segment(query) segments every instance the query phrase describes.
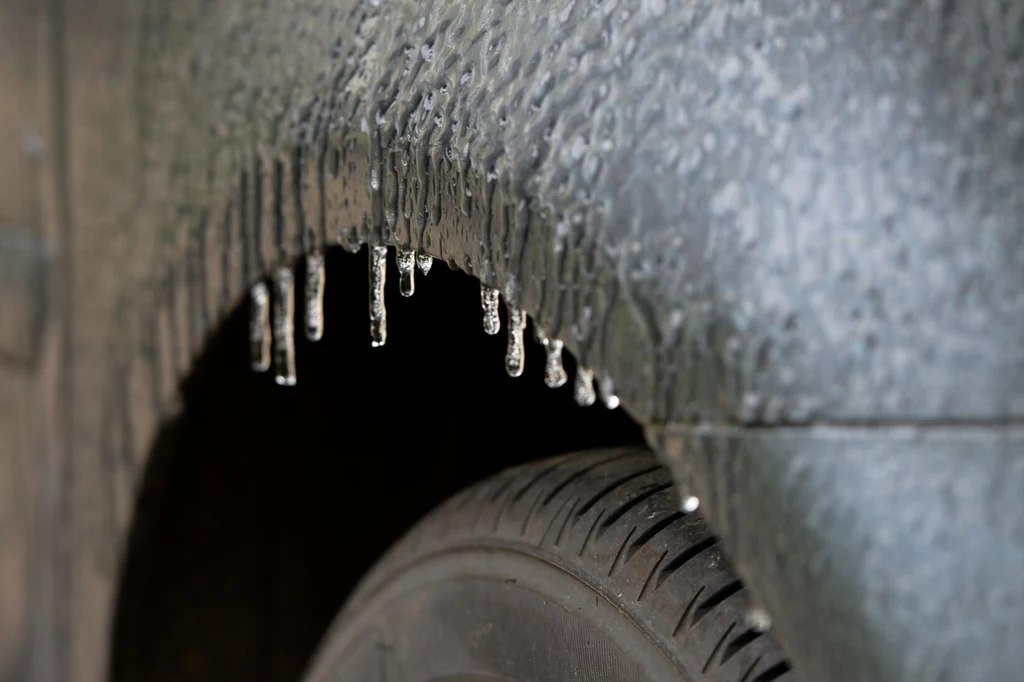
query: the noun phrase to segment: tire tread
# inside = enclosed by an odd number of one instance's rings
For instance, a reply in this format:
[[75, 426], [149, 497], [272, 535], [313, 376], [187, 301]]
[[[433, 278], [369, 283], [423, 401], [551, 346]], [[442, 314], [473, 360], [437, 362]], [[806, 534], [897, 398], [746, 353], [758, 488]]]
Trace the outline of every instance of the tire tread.
[[355, 609], [394, 573], [433, 551], [466, 544], [495, 543], [514, 546], [568, 569], [607, 597], [659, 643], [686, 673], [687, 682], [776, 682], [794, 680], [792, 671], [772, 633], [760, 633], [743, 626], [750, 598], [700, 514], [681, 512], [669, 475], [645, 449], [617, 449], [569, 455], [508, 469], [442, 505], [399, 541], [357, 589], [345, 610]]

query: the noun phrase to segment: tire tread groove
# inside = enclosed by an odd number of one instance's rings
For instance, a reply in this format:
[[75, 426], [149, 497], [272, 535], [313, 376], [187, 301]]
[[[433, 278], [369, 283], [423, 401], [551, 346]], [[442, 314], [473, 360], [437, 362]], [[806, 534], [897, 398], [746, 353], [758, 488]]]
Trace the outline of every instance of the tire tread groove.
[[735, 580], [720, 588], [706, 599], [694, 610], [692, 625], [696, 625], [701, 620], [712, 611], [723, 603], [727, 599], [743, 589], [743, 585], [739, 580]]
[[663, 491], [672, 487], [673, 483], [669, 482], [654, 486], [646, 490], [624, 502], [605, 518], [599, 531], [598, 537], [629, 511], [644, 501]]
[[352, 596], [346, 609], [357, 609], [387, 584], [388, 577], [400, 575], [421, 559], [449, 549], [486, 549], [491, 546], [532, 555], [574, 574], [646, 632], [675, 663], [682, 678], [694, 682], [781, 682], [790, 668], [771, 635], [745, 626], [746, 597], [730, 599], [744, 589], [720, 550], [707, 554], [720, 543], [697, 513], [681, 512], [673, 496], [660, 494], [673, 487], [667, 472], [633, 448], [551, 459], [508, 470], [451, 499], [396, 544]]
[[661, 587], [669, 577], [705, 551], [712, 548], [718, 544], [718, 539], [714, 536], [709, 536], [685, 549], [662, 568], [655, 586], [657, 588]]
[[675, 511], [653, 525], [641, 534], [633, 543], [628, 550], [626, 560], [628, 561], [641, 548], [655, 537], [662, 531], [686, 515], [683, 512]]
[[631, 453], [620, 453], [614, 456], [600, 460], [572, 474], [552, 489], [544, 499], [542, 506], [546, 506], [560, 493], [571, 484], [588, 473], [601, 466], [626, 457]]
[[577, 516], [583, 516], [591, 509], [602, 499], [618, 488], [635, 479], [660, 469], [660, 466], [654, 466], [621, 477], [613, 481], [599, 491], [579, 508], [576, 512]]

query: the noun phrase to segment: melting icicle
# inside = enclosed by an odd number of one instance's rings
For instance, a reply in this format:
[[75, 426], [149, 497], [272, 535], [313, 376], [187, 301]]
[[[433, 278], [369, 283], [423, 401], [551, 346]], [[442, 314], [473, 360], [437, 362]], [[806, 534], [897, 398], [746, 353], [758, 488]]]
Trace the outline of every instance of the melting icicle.
[[269, 300], [269, 293], [266, 284], [261, 281], [253, 285], [250, 291], [250, 338], [251, 364], [253, 371], [264, 372], [268, 370], [270, 365]]
[[499, 305], [499, 290], [488, 287], [486, 284], [481, 284], [481, 302], [483, 310], [483, 325], [485, 333], [489, 335], [496, 335], [500, 330]]
[[593, 384], [593, 371], [579, 365], [577, 366], [574, 390], [574, 396], [577, 403], [582, 406], [590, 406], [594, 404], [596, 400], [596, 396]]
[[312, 253], [307, 256], [307, 261], [305, 285], [305, 332], [306, 338], [312, 341], [317, 341], [322, 338], [324, 329], [323, 300], [325, 285], [325, 268], [323, 255], [319, 253]]
[[598, 383], [598, 392], [603, 403], [608, 409], [615, 409], [619, 407], [620, 401], [615, 392], [615, 387], [613, 381], [606, 373], [602, 373]]
[[412, 251], [408, 251], [396, 248], [396, 263], [400, 278], [400, 292], [403, 297], [411, 297], [415, 291], [415, 282], [414, 278], [416, 261], [416, 254]]
[[696, 512], [700, 505], [699, 498], [687, 493], [682, 494], [681, 510], [687, 513], [691, 513]]
[[564, 385], [567, 381], [568, 377], [562, 361], [563, 342], [559, 339], [549, 339], [544, 344], [546, 353], [545, 372], [545, 384], [551, 388], [558, 388]]
[[275, 300], [273, 325], [274, 347], [274, 370], [276, 383], [283, 386], [292, 386], [296, 385], [294, 346], [294, 276], [290, 267], [282, 266], [277, 269], [274, 276]]
[[535, 323], [534, 328], [534, 339], [544, 347], [546, 355], [544, 375], [545, 384], [550, 388], [559, 388], [569, 380], [562, 361], [563, 343], [560, 339], [549, 339], [545, 330]]
[[386, 264], [387, 248], [382, 246], [371, 246], [369, 250], [370, 264], [369, 262], [370, 308], [370, 323], [371, 345], [375, 347], [383, 346], [386, 341], [386, 311], [384, 294], [386, 275]]
[[427, 254], [419, 253], [416, 258], [417, 267], [424, 276], [430, 272], [433, 264], [433, 257]]
[[524, 338], [523, 334], [526, 326], [526, 315], [523, 310], [513, 306], [507, 306], [508, 314], [508, 340], [505, 364], [507, 373], [512, 377], [519, 377], [523, 372], [525, 360]]

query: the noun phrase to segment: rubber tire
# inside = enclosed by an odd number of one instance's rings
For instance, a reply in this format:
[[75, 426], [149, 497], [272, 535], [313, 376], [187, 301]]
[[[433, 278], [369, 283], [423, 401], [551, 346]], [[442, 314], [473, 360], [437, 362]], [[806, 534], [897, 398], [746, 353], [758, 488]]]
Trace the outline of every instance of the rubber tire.
[[746, 625], [750, 600], [700, 515], [680, 512], [668, 473], [646, 451], [631, 449], [572, 454], [511, 469], [468, 489], [443, 504], [400, 540], [362, 580], [324, 639], [308, 675], [312, 681], [387, 680], [391, 682], [506, 680], [535, 682], [665, 680], [696, 682], [763, 682], [792, 679], [794, 674], [774, 638]]

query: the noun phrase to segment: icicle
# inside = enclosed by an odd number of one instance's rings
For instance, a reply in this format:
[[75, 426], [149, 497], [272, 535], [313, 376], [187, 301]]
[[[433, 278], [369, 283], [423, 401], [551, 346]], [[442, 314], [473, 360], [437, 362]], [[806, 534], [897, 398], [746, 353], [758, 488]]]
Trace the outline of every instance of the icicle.
[[613, 381], [607, 374], [602, 372], [601, 376], [598, 382], [598, 393], [604, 405], [609, 409], [615, 409], [619, 407], [620, 401], [615, 392], [615, 387]]
[[250, 290], [250, 340], [251, 364], [253, 371], [264, 372], [268, 370], [270, 365], [269, 300], [269, 293], [266, 284], [261, 281], [253, 285]]
[[323, 299], [325, 286], [325, 268], [323, 255], [319, 253], [312, 253], [307, 256], [305, 287], [305, 332], [306, 338], [312, 341], [317, 341], [322, 338], [324, 330]]
[[507, 306], [508, 316], [508, 341], [505, 362], [506, 372], [512, 377], [519, 377], [523, 372], [525, 360], [524, 333], [527, 319], [524, 311], [513, 306]]
[[369, 251], [369, 272], [370, 298], [369, 302], [370, 312], [370, 323], [371, 345], [375, 347], [383, 346], [386, 341], [386, 312], [384, 292], [385, 288], [387, 248], [382, 246], [370, 246]]
[[421, 273], [425, 276], [430, 272], [433, 264], [433, 257], [427, 254], [419, 253], [416, 257], [417, 266]]
[[593, 383], [593, 371], [577, 364], [574, 392], [574, 396], [577, 403], [582, 406], [588, 406], [593, 405], [596, 399]]
[[415, 252], [402, 250], [396, 248], [396, 263], [400, 278], [400, 292], [403, 297], [411, 297], [415, 291], [415, 281], [414, 277], [415, 273], [416, 257]]
[[275, 300], [273, 325], [274, 347], [274, 370], [276, 383], [285, 386], [292, 386], [296, 384], [294, 349], [294, 274], [289, 266], [280, 266], [274, 276]]
[[496, 335], [500, 330], [499, 303], [499, 291], [481, 283], [481, 302], [484, 314], [483, 319], [483, 325], [485, 333], [489, 335]]
[[550, 339], [544, 344], [546, 353], [545, 372], [545, 384], [551, 388], [558, 388], [566, 384], [568, 380], [568, 376], [562, 362], [563, 342], [559, 339]]
[[562, 361], [563, 343], [560, 339], [549, 339], [544, 329], [534, 322], [534, 339], [544, 347], [546, 355], [544, 375], [545, 384], [550, 388], [559, 388], [569, 380]]

